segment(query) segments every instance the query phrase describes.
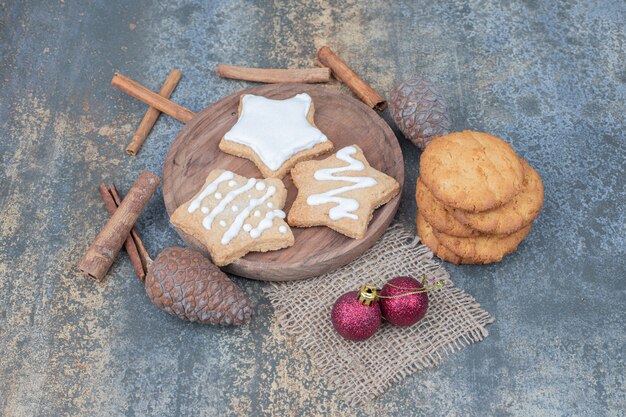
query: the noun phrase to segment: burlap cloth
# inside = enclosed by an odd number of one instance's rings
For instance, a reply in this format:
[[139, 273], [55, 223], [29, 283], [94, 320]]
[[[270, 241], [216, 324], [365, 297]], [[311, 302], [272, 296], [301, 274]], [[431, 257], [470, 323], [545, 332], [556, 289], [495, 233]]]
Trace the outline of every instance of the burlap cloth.
[[[454, 287], [446, 270], [435, 260], [429, 248], [420, 244], [418, 239], [398, 224], [390, 228], [375, 246], [351, 263], [331, 273], [301, 281], [285, 283], [272, 283], [265, 290], [274, 308], [281, 328], [308, 353], [312, 362], [349, 404], [358, 405], [377, 397], [392, 385], [413, 372], [437, 365], [447, 355], [461, 349], [471, 343], [483, 340], [488, 334], [485, 326], [495, 320], [470, 295]], [[380, 288], [386, 281], [395, 276], [406, 275], [420, 277], [425, 273], [429, 281], [444, 280], [449, 284], [442, 289], [429, 293], [429, 309], [426, 317], [415, 325], [407, 328], [400, 328], [384, 323], [376, 334], [366, 341], [357, 343], [345, 340], [336, 333], [330, 321], [330, 312], [337, 297], [348, 291], [356, 290], [366, 283], [371, 283]]]

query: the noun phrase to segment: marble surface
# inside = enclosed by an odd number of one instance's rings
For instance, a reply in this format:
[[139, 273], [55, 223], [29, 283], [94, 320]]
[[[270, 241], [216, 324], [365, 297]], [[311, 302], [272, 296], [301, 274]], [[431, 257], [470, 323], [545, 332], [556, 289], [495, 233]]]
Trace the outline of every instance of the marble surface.
[[[0, 380], [0, 414], [8, 416], [113, 415], [411, 415], [620, 416], [626, 408], [624, 351], [625, 345], [626, 218], [625, 214], [626, 4], [622, 1], [459, 1], [314, 1], [310, 2], [218, 1], [27, 1], [0, 1]], [[107, 217], [97, 192], [99, 181], [114, 181], [124, 193], [143, 168], [160, 173], [169, 146], [182, 124], [162, 116], [137, 158], [123, 152], [146, 106], [109, 86], [115, 70], [157, 90], [172, 67], [185, 74], [172, 99], [195, 111], [251, 83], [216, 78], [213, 67], [220, 62], [249, 66], [312, 67], [317, 47], [329, 45], [386, 97], [395, 84], [416, 73], [431, 78], [448, 99], [454, 128], [486, 131], [504, 138], [543, 175], [546, 191], [545, 207], [526, 241], [499, 265], [447, 267], [456, 284], [477, 298], [496, 319], [486, 340], [449, 357], [441, 366], [409, 377], [372, 403], [356, 410], [347, 406], [310, 365], [306, 354], [282, 335], [259, 282], [235, 279], [258, 306], [255, 320], [241, 328], [214, 328], [184, 323], [153, 309], [125, 254], [120, 255], [105, 282], [99, 285], [76, 274], [74, 266]], [[151, 253], [182, 242], [169, 225], [159, 189], [137, 224]], [[397, 221], [414, 228], [413, 190], [418, 172], [419, 151], [402, 138], [407, 180]]]

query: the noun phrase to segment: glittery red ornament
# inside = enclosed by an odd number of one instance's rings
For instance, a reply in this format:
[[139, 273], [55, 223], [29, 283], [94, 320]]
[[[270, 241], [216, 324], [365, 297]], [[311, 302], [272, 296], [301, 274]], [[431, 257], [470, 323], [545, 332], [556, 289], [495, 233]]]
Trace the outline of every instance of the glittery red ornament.
[[344, 294], [337, 299], [331, 313], [331, 320], [336, 331], [343, 337], [349, 340], [356, 341], [360, 341], [365, 340], [372, 336], [378, 329], [382, 321], [380, 306], [376, 299], [376, 292], [375, 288], [369, 287], [365, 287], [359, 291], [353, 291]]
[[416, 279], [409, 277], [396, 277], [384, 285], [380, 293], [380, 297], [379, 301], [383, 317], [393, 325], [405, 327], [413, 325], [425, 316], [428, 308], [428, 293], [418, 291], [425, 291], [423, 285]]

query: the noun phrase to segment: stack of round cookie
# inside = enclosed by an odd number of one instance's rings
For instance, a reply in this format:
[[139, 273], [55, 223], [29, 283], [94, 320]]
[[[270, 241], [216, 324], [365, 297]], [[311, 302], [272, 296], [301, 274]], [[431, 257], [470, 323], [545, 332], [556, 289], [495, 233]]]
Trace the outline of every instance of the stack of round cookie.
[[543, 204], [544, 192], [541, 176], [524, 160], [520, 159], [510, 145], [501, 139], [486, 133], [463, 131], [436, 138], [427, 146], [420, 159], [420, 174], [416, 189], [416, 198], [418, 207], [417, 222], [418, 234], [425, 245], [429, 246], [438, 257], [456, 264], [485, 264], [499, 261], [506, 255], [513, 252], [530, 231], [532, 221], [536, 218]]

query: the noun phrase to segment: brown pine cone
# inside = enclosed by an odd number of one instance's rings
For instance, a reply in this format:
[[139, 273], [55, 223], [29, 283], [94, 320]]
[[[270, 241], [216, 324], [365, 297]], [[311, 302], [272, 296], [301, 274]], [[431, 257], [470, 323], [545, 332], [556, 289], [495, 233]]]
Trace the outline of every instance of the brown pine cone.
[[396, 87], [392, 93], [389, 105], [393, 119], [406, 138], [410, 140], [418, 147], [423, 150], [434, 137], [446, 135], [450, 127], [450, 120], [444, 98], [428, 79], [415, 77], [407, 80]]
[[164, 249], [149, 267], [145, 282], [146, 290], [149, 297], [154, 304], [166, 312], [185, 320], [207, 324], [240, 325], [250, 318], [253, 311], [251, 302], [231, 280], [226, 275], [199, 252], [190, 249], [177, 247], [172, 247]]

